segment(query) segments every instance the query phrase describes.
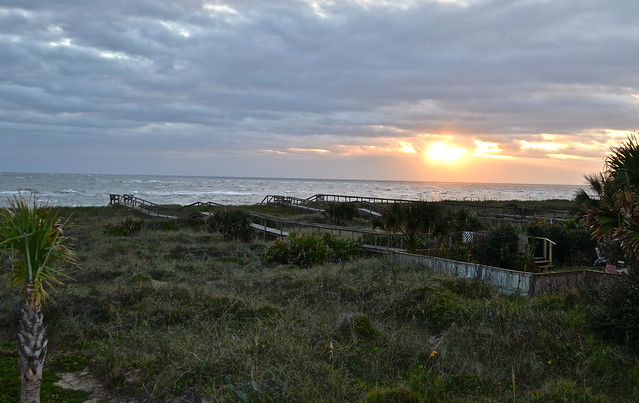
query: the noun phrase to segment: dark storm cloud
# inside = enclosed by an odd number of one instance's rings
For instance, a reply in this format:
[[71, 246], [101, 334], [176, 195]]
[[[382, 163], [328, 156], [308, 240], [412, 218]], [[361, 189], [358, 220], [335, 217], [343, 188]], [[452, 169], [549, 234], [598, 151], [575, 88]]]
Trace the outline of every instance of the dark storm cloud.
[[[175, 151], [286, 149], [299, 146], [300, 138], [330, 139], [347, 144], [348, 138], [403, 137], [425, 133], [442, 133], [454, 128], [457, 133], [503, 144], [504, 149], [516, 149], [514, 140], [535, 140], [543, 132], [583, 138], [596, 129], [634, 130], [638, 127], [639, 61], [639, 28], [634, 19], [639, 13], [639, 3], [633, 0], [587, 1], [500, 0], [456, 2], [412, 1], [398, 7], [394, 2], [359, 1], [189, 1], [169, 2], [145, 0], [97, 2], [75, 1], [5, 1], [0, 7], [0, 127], [4, 152], [23, 145], [86, 149], [100, 146], [106, 155], [135, 147]], [[570, 150], [588, 156], [588, 150]]]

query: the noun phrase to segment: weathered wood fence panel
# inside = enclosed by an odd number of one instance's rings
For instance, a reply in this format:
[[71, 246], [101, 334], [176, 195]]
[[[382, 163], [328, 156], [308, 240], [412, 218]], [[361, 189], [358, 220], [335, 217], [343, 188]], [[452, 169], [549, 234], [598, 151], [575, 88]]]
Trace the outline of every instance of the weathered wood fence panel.
[[412, 254], [404, 252], [391, 251], [393, 259], [401, 264], [410, 265], [420, 265], [424, 266], [434, 273], [464, 278], [481, 280], [492, 286], [497, 291], [506, 295], [516, 295], [526, 297], [532, 297], [540, 295], [566, 291], [572, 288], [583, 286], [596, 286], [598, 282], [609, 280], [613, 275], [603, 272], [588, 270], [554, 273], [531, 273], [512, 270], [466, 262], [455, 261], [436, 257]]

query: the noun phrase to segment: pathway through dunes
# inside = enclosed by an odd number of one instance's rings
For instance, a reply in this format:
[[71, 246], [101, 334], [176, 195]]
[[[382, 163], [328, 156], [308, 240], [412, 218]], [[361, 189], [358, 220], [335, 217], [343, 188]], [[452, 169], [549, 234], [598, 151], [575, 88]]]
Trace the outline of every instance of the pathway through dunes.
[[[391, 243], [391, 237], [401, 237], [401, 235], [378, 230], [296, 221], [259, 213], [245, 209], [241, 209], [252, 217], [252, 227], [265, 237], [269, 236], [280, 237], [288, 237], [291, 232], [283, 228], [294, 230], [299, 233], [306, 232], [322, 233], [327, 232], [342, 237], [354, 238], [365, 236], [373, 240], [372, 244], [380, 248], [384, 243], [388, 247]], [[218, 203], [204, 202], [196, 202], [182, 207], [164, 206], [130, 195], [123, 195], [111, 194], [109, 206], [119, 205], [134, 209], [154, 218], [167, 219], [206, 217], [214, 214], [209, 210], [204, 212], [201, 208], [231, 208]], [[289, 202], [293, 200], [305, 200], [281, 196], [269, 196], [270, 204], [286, 207], [300, 208], [304, 211], [313, 214], [322, 214], [326, 210], [312, 207], [305, 207], [300, 204]], [[371, 211], [368, 216], [372, 217], [380, 214]]]

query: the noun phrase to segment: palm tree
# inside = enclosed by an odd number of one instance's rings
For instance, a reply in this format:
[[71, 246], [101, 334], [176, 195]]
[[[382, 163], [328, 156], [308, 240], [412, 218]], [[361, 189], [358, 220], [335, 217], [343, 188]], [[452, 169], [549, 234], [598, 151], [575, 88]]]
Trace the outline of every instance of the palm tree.
[[595, 239], [619, 245], [628, 257], [639, 257], [639, 143], [634, 135], [630, 135], [627, 141], [616, 147], [611, 147], [611, 153], [606, 157], [604, 172], [585, 177], [594, 196], [590, 196], [585, 190], [581, 189], [576, 195], [575, 199], [585, 211], [584, 218]]
[[639, 187], [639, 144], [635, 134], [629, 136], [627, 140], [619, 146], [611, 148], [611, 153], [606, 158], [606, 167], [612, 179], [619, 188], [623, 189], [636, 191]]
[[43, 303], [50, 299], [50, 292], [55, 291], [55, 286], [61, 284], [60, 278], [64, 276], [60, 270], [64, 265], [75, 264], [74, 254], [66, 245], [67, 238], [63, 234], [63, 229], [66, 225], [51, 208], [38, 206], [37, 199], [27, 200], [21, 196], [10, 200], [8, 208], [0, 208], [0, 251], [9, 257], [10, 264], [8, 276], [10, 284], [25, 294], [25, 302], [20, 314], [18, 335], [21, 378], [21, 402], [40, 402], [40, 386], [48, 342], [45, 332], [42, 309]]

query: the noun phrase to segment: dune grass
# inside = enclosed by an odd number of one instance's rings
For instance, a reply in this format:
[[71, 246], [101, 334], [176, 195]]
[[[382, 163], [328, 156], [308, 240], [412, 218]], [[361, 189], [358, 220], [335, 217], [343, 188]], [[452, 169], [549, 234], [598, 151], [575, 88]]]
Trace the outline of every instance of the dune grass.
[[[265, 266], [260, 258], [269, 243], [261, 240], [248, 243], [224, 241], [220, 235], [207, 233], [202, 222], [187, 220], [176, 222], [151, 221], [122, 208], [75, 208], [61, 211], [75, 224], [70, 230], [81, 265], [46, 310], [50, 343], [48, 367], [54, 371], [73, 370], [85, 363], [113, 396], [142, 401], [162, 401], [179, 398], [183, 401], [420, 401], [639, 401], [639, 359], [625, 347], [600, 339], [591, 329], [588, 311], [592, 301], [582, 293], [527, 299], [497, 296], [487, 286], [467, 280], [434, 277], [421, 267], [402, 267], [379, 256], [303, 269], [288, 265]], [[9, 329], [15, 326], [13, 316], [19, 299], [5, 293], [0, 298], [0, 326]], [[105, 228], [119, 225], [129, 217], [145, 220], [141, 231], [125, 236], [111, 236]], [[13, 337], [11, 330], [0, 334], [4, 338]]]

